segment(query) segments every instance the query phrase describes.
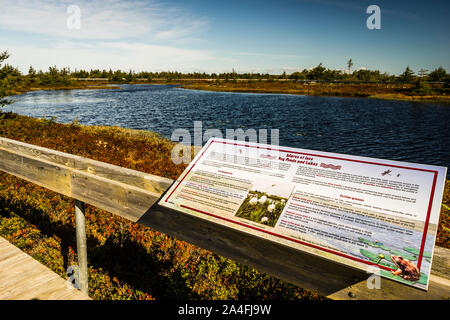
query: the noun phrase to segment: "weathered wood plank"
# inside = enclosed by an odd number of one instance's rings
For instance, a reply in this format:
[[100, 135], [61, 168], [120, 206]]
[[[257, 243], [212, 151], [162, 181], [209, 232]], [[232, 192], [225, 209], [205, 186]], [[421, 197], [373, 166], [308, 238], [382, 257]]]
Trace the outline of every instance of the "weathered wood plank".
[[175, 237], [229, 258], [292, 283], [319, 293], [326, 295], [348, 286], [364, 279], [365, 274], [336, 263], [331, 263], [317, 256], [311, 255], [277, 243], [234, 229], [192, 216], [158, 205], [154, 205], [138, 222]]
[[140, 188], [150, 192], [161, 193], [165, 191], [171, 184], [173, 180], [137, 171], [98, 161], [41, 147], [32, 145], [6, 138], [0, 136], [0, 147], [5, 150], [34, 158], [80, 171]]
[[[24, 286], [23, 285], [25, 274], [27, 279], [32, 279], [42, 273], [40, 268], [36, 268], [34, 264], [27, 264], [26, 261], [28, 260], [26, 256], [24, 256], [25, 258], [20, 265], [7, 265], [7, 268], [11, 271], [3, 273], [0, 279], [0, 288], [12, 288]], [[21, 252], [18, 252], [17, 255], [22, 256]]]
[[431, 273], [436, 276], [446, 279], [450, 280], [450, 250], [446, 248], [436, 246], [434, 250], [432, 265], [432, 269]]
[[70, 196], [76, 199], [95, 206], [130, 220], [134, 222], [138, 220], [146, 211], [150, 207], [160, 198], [160, 194], [155, 193], [119, 182], [90, 174], [73, 170], [71, 173], [71, 191]]
[[0, 299], [12, 299], [16, 300], [29, 299], [62, 299], [87, 300], [91, 298], [75, 289], [69, 289], [66, 285], [66, 280], [61, 277], [10, 243], [5, 239], [0, 236]]
[[70, 173], [69, 169], [63, 166], [55, 164], [35, 158], [27, 157], [20, 154], [14, 153], [0, 149], [0, 170], [4, 171], [49, 189], [65, 195], [70, 195]]
[[[445, 299], [449, 297], [450, 288], [446, 283], [433, 278], [430, 284], [430, 290], [426, 292], [386, 279], [382, 279], [382, 285], [380, 290], [368, 290], [366, 281], [370, 274], [297, 250], [278, 244], [268, 240], [195, 217], [155, 204], [138, 222], [175, 237], [184, 240], [252, 267], [304, 288], [311, 290], [334, 299], [350, 299], [349, 289], [361, 299], [395, 299], [400, 296], [404, 299]], [[440, 265], [433, 265], [432, 273], [441, 275], [448, 270], [448, 263], [450, 256], [450, 250], [443, 248], [435, 251], [435, 259], [448, 262]]]
[[172, 180], [154, 176], [96, 161], [18, 142], [0, 137], [0, 169], [49, 189], [74, 198], [133, 221], [149, 226], [159, 231], [194, 244], [302, 287], [336, 299], [348, 299], [355, 295], [357, 299], [395, 299], [400, 297], [411, 299], [448, 299], [448, 290], [450, 249], [436, 248], [433, 263], [432, 275], [428, 293], [382, 278], [382, 289], [369, 291], [366, 285], [366, 280], [369, 275], [361, 271], [261, 238], [249, 232], [243, 232], [154, 204], [171, 185]]
[[443, 299], [450, 300], [450, 250], [442, 247], [435, 247], [428, 292], [412, 289], [401, 284], [387, 279], [381, 278], [381, 289], [375, 289], [369, 290], [367, 287], [366, 280], [333, 293], [329, 297], [333, 299], [357, 299], [361, 300], [378, 299]]
[[435, 300], [439, 299], [450, 300], [450, 282], [446, 279], [432, 275], [430, 277], [429, 288], [427, 292], [406, 287], [399, 283], [383, 278], [381, 280], [380, 289], [368, 289], [365, 280], [336, 292], [328, 296], [329, 298], [337, 300], [400, 300]]
[[[138, 220], [147, 209], [160, 198], [162, 188], [168, 188], [173, 180], [153, 176], [126, 169], [134, 172], [134, 177], [142, 178], [137, 185], [133, 185], [136, 181], [132, 179], [124, 183], [125, 179], [113, 180], [107, 177], [117, 177], [118, 167], [107, 164], [101, 169], [105, 172], [110, 167], [110, 174], [97, 175], [93, 170], [81, 171], [58, 163], [49, 162], [50, 156], [43, 159], [24, 154], [14, 152], [0, 148], [0, 170], [22, 178], [51, 190], [103, 209], [133, 221]], [[81, 162], [84, 158], [74, 156]], [[66, 155], [67, 160], [72, 155]]]

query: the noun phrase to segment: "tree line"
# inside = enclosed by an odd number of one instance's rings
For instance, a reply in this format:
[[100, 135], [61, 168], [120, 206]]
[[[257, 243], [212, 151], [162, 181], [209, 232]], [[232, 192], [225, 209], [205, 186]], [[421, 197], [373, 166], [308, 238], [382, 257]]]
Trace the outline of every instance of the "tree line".
[[69, 86], [75, 84], [75, 79], [86, 78], [104, 78], [111, 82], [128, 83], [139, 81], [152, 81], [156, 80], [175, 81], [179, 79], [213, 79], [231, 81], [238, 79], [265, 80], [288, 80], [350, 81], [387, 82], [444, 82], [448, 85], [450, 81], [450, 76], [442, 66], [430, 71], [423, 69], [414, 72], [408, 65], [403, 73], [397, 75], [393, 75], [375, 70], [367, 70], [363, 69], [351, 71], [353, 64], [352, 58], [347, 63], [349, 71], [334, 70], [324, 67], [322, 63], [311, 69], [304, 69], [300, 72], [276, 74], [262, 73], [237, 73], [234, 69], [228, 73], [207, 73], [193, 72], [183, 73], [175, 71], [151, 72], [140, 72], [116, 70], [103, 70], [97, 69], [73, 71], [69, 68], [58, 68], [54, 66], [45, 71], [37, 70], [30, 66], [27, 74], [23, 74], [16, 68], [8, 64], [1, 65], [10, 55], [5, 51], [0, 54], [0, 105], [7, 102], [1, 99], [11, 94], [13, 88], [17, 86], [25, 87], [34, 85], [47, 86]]
[[164, 79], [170, 81], [181, 79], [210, 79], [233, 80], [237, 79], [266, 80], [304, 80], [355, 81], [414, 82], [419, 80], [433, 82], [450, 82], [450, 76], [443, 67], [439, 67], [432, 71], [424, 73], [424, 69], [419, 70], [416, 74], [408, 65], [404, 72], [398, 75], [392, 75], [387, 73], [383, 73], [378, 70], [370, 70], [362, 69], [347, 73], [340, 70], [334, 70], [325, 68], [321, 62], [318, 66], [298, 72], [277, 74], [261, 73], [238, 73], [234, 71], [227, 73], [204, 73], [197, 72], [187, 73], [183, 73], [175, 71], [151, 72], [134, 72], [131, 70], [127, 72], [120, 70], [103, 70], [95, 69], [87, 71], [85, 70], [76, 70], [70, 73], [71, 78], [106, 78], [110, 81], [124, 81], [129, 82], [144, 79], [150, 81], [157, 79]]

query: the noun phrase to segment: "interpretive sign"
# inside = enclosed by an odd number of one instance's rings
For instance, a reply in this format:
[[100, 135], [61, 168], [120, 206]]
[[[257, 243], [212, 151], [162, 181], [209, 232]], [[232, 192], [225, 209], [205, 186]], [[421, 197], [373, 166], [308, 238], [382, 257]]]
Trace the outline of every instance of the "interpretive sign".
[[221, 224], [344, 264], [374, 273], [427, 291], [437, 227], [447, 168], [441, 167], [292, 148], [266, 145], [249, 142], [211, 138], [160, 201], [161, 205]]

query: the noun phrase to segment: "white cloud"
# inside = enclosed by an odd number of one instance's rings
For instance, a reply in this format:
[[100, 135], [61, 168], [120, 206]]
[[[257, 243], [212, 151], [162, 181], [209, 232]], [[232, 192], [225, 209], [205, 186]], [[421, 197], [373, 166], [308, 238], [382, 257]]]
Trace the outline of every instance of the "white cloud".
[[[202, 43], [201, 35], [208, 27], [208, 19], [194, 16], [184, 9], [152, 0], [148, 1], [136, 0], [129, 1], [109, 0], [90, 1], [86, 0], [0, 0], [0, 27], [1, 33], [0, 50], [8, 49], [12, 56], [7, 62], [26, 72], [30, 64], [39, 69], [46, 70], [50, 66], [90, 69], [92, 68], [132, 70], [195, 70], [214, 65], [216, 61], [226, 62], [226, 58], [216, 59], [212, 51], [175, 47], [181, 44], [189, 44]], [[80, 29], [68, 29], [67, 20], [74, 14], [67, 9], [74, 5], [80, 8], [81, 25]], [[25, 33], [26, 38], [17, 37], [13, 31]], [[30, 39], [26, 44], [23, 39]]]
[[[202, 32], [208, 27], [208, 21], [202, 17], [194, 17], [179, 8], [168, 7], [154, 1], [129, 1], [107, 0], [88, 1], [84, 0], [69, 1], [41, 0], [0, 0], [0, 28], [8, 30], [18, 31], [68, 39], [92, 39], [113, 40], [127, 38], [142, 37], [149, 40], [154, 39], [175, 40]], [[75, 5], [80, 8], [81, 28], [72, 30], [67, 27], [67, 21], [72, 14], [67, 12], [68, 6]]]
[[[261, 70], [262, 65], [266, 68], [276, 60], [300, 58], [294, 55], [241, 52], [217, 52], [205, 49], [209, 43], [202, 39], [202, 34], [210, 26], [207, 18], [194, 15], [182, 8], [152, 0], [148, 1], [138, 0], [123, 1], [115, 0], [99, 0], [95, 1], [81, 0], [0, 0], [0, 50], [8, 49], [11, 54], [8, 63], [18, 67], [23, 72], [27, 72], [30, 65], [39, 70], [47, 70], [49, 66], [66, 67], [81, 69], [116, 69], [140, 71], [157, 71], [166, 70], [212, 72], [230, 72], [232, 68]], [[68, 8], [74, 4], [80, 8], [81, 28], [72, 30], [67, 27], [67, 20], [74, 13], [68, 13]], [[13, 31], [21, 32], [18, 37]]]
[[271, 54], [265, 53], [245, 52], [239, 52], [238, 55], [243, 56], [263, 57], [267, 58], [276, 59], [284, 59], [297, 58], [301, 58], [306, 57], [302, 55], [282, 54]]
[[197, 34], [207, 29], [208, 23], [204, 18], [199, 20], [195, 20], [189, 21], [191, 22], [187, 24], [179, 21], [169, 29], [165, 30], [161, 30], [156, 33], [156, 38], [165, 40], [170, 39], [178, 39], [187, 37], [193, 34]]
[[295, 66], [285, 66], [280, 69], [289, 74], [291, 73], [298, 72], [302, 72], [303, 69], [301, 67]]
[[155, 71], [168, 70], [189, 71], [202, 69], [209, 66], [213, 68], [218, 66], [219, 63], [227, 62], [228, 59], [216, 58], [213, 52], [205, 50], [187, 49], [169, 46], [124, 42], [102, 42], [94, 44], [81, 44], [78, 42], [65, 42], [46, 48], [39, 48], [32, 46], [9, 46], [8, 49], [11, 55], [8, 63], [19, 67], [22, 72], [26, 72], [30, 64], [37, 69], [47, 70], [49, 66], [55, 65], [60, 68], [65, 67], [69, 67], [72, 69], [116, 69], [140, 71]]

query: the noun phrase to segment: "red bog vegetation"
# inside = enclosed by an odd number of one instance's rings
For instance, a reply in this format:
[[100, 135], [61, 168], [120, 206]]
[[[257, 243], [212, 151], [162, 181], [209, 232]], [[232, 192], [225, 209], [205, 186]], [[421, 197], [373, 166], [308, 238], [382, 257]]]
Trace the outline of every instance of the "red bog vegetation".
[[[87, 206], [86, 217], [88, 243], [89, 283], [90, 296], [97, 299], [318, 299], [318, 295], [302, 289], [182, 241], [173, 238], [91, 206]], [[0, 120], [0, 136], [145, 172], [174, 179], [182, 173], [186, 165], [175, 165], [169, 160], [173, 143], [153, 133], [113, 127], [90, 127], [73, 124], [60, 124], [50, 120], [38, 119], [7, 113]], [[74, 200], [5, 173], [0, 173], [0, 235], [20, 248], [65, 278], [67, 268], [77, 262], [75, 233]]]

